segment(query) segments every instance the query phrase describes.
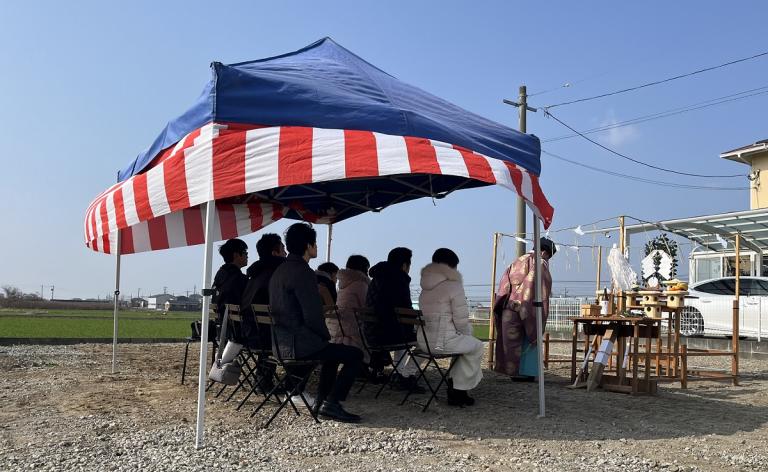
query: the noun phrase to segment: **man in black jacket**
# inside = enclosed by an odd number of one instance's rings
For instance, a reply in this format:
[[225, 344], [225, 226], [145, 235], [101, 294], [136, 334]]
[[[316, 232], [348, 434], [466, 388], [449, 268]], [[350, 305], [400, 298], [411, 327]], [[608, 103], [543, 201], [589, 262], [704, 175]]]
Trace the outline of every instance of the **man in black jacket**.
[[[362, 351], [350, 346], [329, 343], [330, 337], [325, 321], [322, 303], [315, 274], [309, 266], [308, 261], [317, 256], [316, 231], [307, 223], [296, 223], [287, 230], [285, 240], [289, 255], [284, 263], [277, 268], [270, 282], [269, 294], [276, 344], [273, 348], [284, 358], [323, 360], [315, 405], [320, 415], [345, 422], [360, 422], [360, 417], [344, 410], [340, 402], [345, 400], [362, 363]], [[337, 378], [338, 365], [342, 366]]]
[[[240, 270], [247, 265], [248, 259], [247, 243], [239, 239], [230, 239], [219, 248], [219, 252], [225, 262], [219, 269], [215, 275], [212, 286], [214, 293], [212, 301], [216, 306], [217, 318], [217, 325], [220, 325], [223, 319], [226, 304], [234, 304], [239, 305], [247, 282], [247, 276]], [[231, 362], [239, 353], [242, 346], [234, 342], [227, 342], [222, 355], [222, 363]]]
[[[246, 273], [249, 278], [242, 297], [241, 306], [241, 312], [243, 319], [243, 332], [244, 340], [251, 349], [270, 350], [272, 346], [271, 335], [269, 327], [264, 325], [259, 326], [256, 322], [251, 306], [252, 304], [269, 305], [269, 285], [271, 278], [275, 271], [285, 260], [286, 255], [285, 248], [279, 235], [272, 233], [267, 233], [262, 236], [256, 245], [259, 260], [255, 262], [247, 269]], [[260, 355], [257, 361], [258, 381], [263, 391], [267, 392], [272, 390], [275, 364], [268, 361], [268, 356]]]
[[[404, 247], [396, 247], [389, 252], [387, 260], [376, 264], [369, 271], [371, 278], [366, 299], [366, 305], [374, 309], [378, 322], [372, 326], [366, 326], [366, 337], [372, 345], [389, 345], [416, 341], [416, 335], [413, 328], [399, 323], [394, 312], [395, 308], [412, 308], [410, 285], [411, 279], [409, 275], [412, 257], [412, 250]], [[395, 376], [396, 386], [417, 393], [423, 393], [424, 389], [416, 384], [417, 369], [412, 359], [406, 357], [406, 350], [395, 351], [395, 358], [394, 363], [398, 365]], [[387, 353], [383, 353], [384, 359], [372, 355], [372, 368], [377, 369], [384, 368], [373, 364], [392, 362]]]

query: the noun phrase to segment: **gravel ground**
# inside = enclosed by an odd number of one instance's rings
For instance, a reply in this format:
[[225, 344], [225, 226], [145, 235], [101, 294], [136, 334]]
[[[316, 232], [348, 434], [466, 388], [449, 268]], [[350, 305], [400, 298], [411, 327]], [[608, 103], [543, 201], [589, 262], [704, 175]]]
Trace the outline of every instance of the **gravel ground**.
[[[183, 345], [121, 345], [120, 374], [110, 375], [111, 345], [88, 344], [68, 346], [0, 346], [0, 470], [289, 470], [403, 471], [532, 470], [679, 471], [768, 470], [768, 360], [741, 360], [744, 377], [739, 388], [715, 382], [695, 382], [685, 391], [676, 384], [664, 384], [654, 397], [565, 389], [568, 373], [564, 367], [552, 368], [547, 375], [547, 418], [537, 419], [537, 385], [511, 383], [507, 378], [489, 372], [474, 393], [478, 403], [472, 408], [453, 408], [440, 401], [423, 414], [415, 404], [398, 405], [399, 395], [388, 391], [375, 401], [371, 387], [349, 398], [347, 408], [364, 416], [364, 423], [351, 425], [326, 421], [316, 426], [308, 416], [284, 411], [267, 431], [259, 428], [263, 415], [250, 419], [251, 405], [236, 413], [234, 404], [208, 396], [206, 411], [207, 447], [198, 451], [193, 448], [196, 404], [196, 364], [191, 360], [191, 379], [182, 387], [179, 382]], [[724, 363], [720, 360], [699, 359], [697, 365]]]

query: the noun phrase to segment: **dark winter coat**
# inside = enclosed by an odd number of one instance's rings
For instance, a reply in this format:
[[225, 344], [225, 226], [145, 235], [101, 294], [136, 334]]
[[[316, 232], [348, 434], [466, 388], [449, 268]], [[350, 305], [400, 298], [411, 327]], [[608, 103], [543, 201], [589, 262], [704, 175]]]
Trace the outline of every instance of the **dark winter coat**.
[[273, 328], [277, 344], [273, 349], [278, 349], [282, 358], [308, 358], [325, 347], [331, 338], [325, 323], [322, 303], [315, 273], [301, 256], [290, 254], [284, 263], [277, 268], [272, 277], [269, 287], [270, 306], [274, 322]]
[[215, 304], [219, 323], [223, 319], [225, 304], [233, 304], [240, 305], [243, 293], [248, 280], [247, 276], [243, 274], [240, 268], [232, 263], [226, 263], [220, 267], [214, 277], [212, 288], [214, 289], [214, 294], [211, 302]]
[[249, 278], [241, 300], [241, 312], [243, 319], [243, 336], [250, 346], [260, 348], [271, 349], [272, 342], [269, 327], [264, 325], [257, 325], [251, 306], [252, 304], [269, 305], [269, 283], [276, 269], [285, 261], [284, 257], [270, 255], [255, 262], [247, 269], [246, 273]]
[[415, 341], [415, 332], [412, 327], [400, 324], [395, 317], [394, 308], [412, 308], [410, 285], [411, 278], [402, 269], [387, 261], [376, 263], [369, 271], [371, 278], [366, 297], [366, 306], [374, 309], [379, 322], [374, 325], [369, 324], [365, 326], [366, 337], [372, 345], [384, 345]]

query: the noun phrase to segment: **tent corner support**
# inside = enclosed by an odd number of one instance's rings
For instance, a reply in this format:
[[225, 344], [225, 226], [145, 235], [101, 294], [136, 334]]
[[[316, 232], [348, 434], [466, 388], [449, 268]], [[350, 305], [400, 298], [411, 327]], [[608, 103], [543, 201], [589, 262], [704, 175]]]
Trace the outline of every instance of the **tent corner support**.
[[207, 376], [207, 360], [209, 317], [209, 312], [211, 300], [210, 288], [211, 284], [212, 249], [213, 243], [214, 213], [215, 205], [215, 201], [208, 201], [206, 205], [205, 230], [205, 243], [203, 273], [203, 298], [201, 318], [202, 322], [201, 327], [201, 334], [199, 364], [198, 387], [198, 398], [195, 443], [195, 449], [201, 449], [204, 445], [204, 423], [205, 401], [205, 392]]

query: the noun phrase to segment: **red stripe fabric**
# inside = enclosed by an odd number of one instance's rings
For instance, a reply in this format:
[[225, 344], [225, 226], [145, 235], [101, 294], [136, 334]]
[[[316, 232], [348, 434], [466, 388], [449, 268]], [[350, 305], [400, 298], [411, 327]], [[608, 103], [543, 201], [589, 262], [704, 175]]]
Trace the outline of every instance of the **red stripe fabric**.
[[[247, 131], [264, 126], [235, 123], [210, 123], [186, 136], [182, 142], [163, 151], [148, 172], [164, 172], [160, 178], [147, 179], [147, 172], [133, 177], [128, 181], [113, 185], [94, 199], [86, 213], [85, 225], [86, 245], [97, 252], [109, 252], [108, 227], [127, 229], [126, 209], [133, 205], [140, 222], [149, 221], [151, 250], [181, 244], [178, 237], [168, 237], [168, 231], [184, 231], [187, 245], [204, 243], [204, 221], [200, 206], [190, 208], [190, 193], [198, 195], [212, 184], [214, 197], [218, 200], [245, 194], [245, 147]], [[333, 144], [331, 148], [323, 147], [323, 159], [344, 159], [344, 177], [351, 179], [377, 176], [388, 162], [380, 163], [379, 151], [384, 152], [383, 158], [404, 159], [394, 151], [406, 152], [411, 174], [442, 175], [438, 154], [430, 140], [417, 137], [377, 141], [375, 133], [357, 130], [344, 130], [334, 134], [345, 142]], [[315, 179], [332, 178], [313, 174], [313, 167], [324, 169], [326, 165], [338, 168], [340, 162], [313, 162], [314, 128], [288, 126], [279, 128], [278, 148], [255, 157], [264, 160], [264, 165], [276, 166], [279, 187], [312, 183]], [[510, 174], [512, 185], [518, 194], [522, 194], [524, 180], [530, 178], [531, 184], [525, 183], [530, 205], [542, 218], [546, 227], [551, 222], [554, 211], [542, 191], [537, 177], [508, 162], [504, 163]], [[509, 185], [507, 178], [497, 180], [494, 171], [496, 162], [469, 149], [453, 146], [461, 155], [467, 170], [468, 178], [485, 183]], [[205, 176], [187, 176], [186, 150], [195, 146], [195, 138], [198, 146], [212, 146], [211, 175]], [[262, 204], [254, 203], [247, 206], [251, 231], [257, 231], [267, 224], [283, 217], [284, 208], [274, 204], [272, 218], [262, 213]], [[218, 206], [222, 238], [237, 236], [237, 222], [233, 206]], [[166, 219], [155, 214], [150, 203], [150, 195], [154, 196], [159, 209], [172, 212], [183, 211], [183, 219]], [[439, 156], [445, 159], [446, 171], [463, 173], [462, 166], [456, 166], [456, 155]], [[137, 250], [132, 230], [124, 233], [125, 254]], [[106, 208], [107, 197], [113, 199], [115, 211], [112, 221], [107, 221]], [[206, 169], [203, 154], [195, 153], [195, 169]], [[297, 206], [296, 210], [307, 220], [313, 219], [312, 215]], [[345, 156], [335, 156], [329, 149], [343, 152]], [[122, 190], [123, 185], [132, 185], [133, 192]], [[169, 227], [182, 220], [184, 227]], [[214, 126], [214, 133], [202, 132]], [[205, 186], [192, 189], [188, 185]], [[162, 161], [162, 170], [156, 167]], [[278, 161], [268, 162], [269, 157]], [[127, 195], [134, 199], [129, 203]], [[166, 210], [163, 202], [169, 202]], [[400, 147], [404, 140], [405, 150]]]
[[409, 137], [405, 137], [405, 141], [410, 165], [411, 169], [411, 173], [441, 174], [440, 168], [437, 159], [435, 150], [430, 141], [423, 138]]
[[312, 181], [312, 149], [313, 129], [300, 127], [282, 127], [280, 133], [278, 156], [278, 185], [283, 186], [310, 183]]
[[135, 252], [133, 240], [133, 234], [132, 227], [128, 227], [120, 231], [121, 237], [121, 254], [132, 254]]
[[216, 209], [218, 213], [221, 232], [222, 239], [230, 239], [238, 237], [236, 218], [234, 207], [230, 204], [216, 204]]
[[102, 249], [104, 253], [110, 253], [109, 228], [107, 212], [107, 208], [106, 201], [104, 201], [100, 209], [101, 224], [102, 236]]
[[273, 213], [272, 217], [272, 221], [276, 221], [282, 218], [283, 218], [284, 215], [281, 207], [276, 205], [273, 205], [273, 209], [272, 213]]
[[96, 209], [99, 206], [96, 206], [91, 213], [90, 217], [91, 221], [91, 230], [92, 246], [95, 251], [100, 252], [99, 249], [96, 227]]
[[218, 199], [245, 194], [245, 147], [246, 133], [221, 130], [218, 136], [213, 139], [213, 160], [212, 164], [214, 197]]
[[462, 156], [466, 165], [470, 178], [489, 183], [496, 183], [496, 180], [490, 165], [487, 159], [465, 148], [458, 146], [453, 146]]
[[250, 223], [251, 225], [251, 231], [253, 232], [257, 231], [263, 227], [263, 214], [261, 204], [255, 203], [249, 203], [248, 206]]
[[546, 198], [540, 186], [538, 177], [531, 175], [531, 182], [532, 184], [534, 201], [533, 202], [535, 207], [538, 208], [543, 220], [544, 226], [545, 229], [549, 227], [552, 221], [554, 213], [554, 209]]
[[134, 196], [136, 211], [140, 222], [150, 220], [154, 217], [149, 201], [149, 197], [147, 183], [147, 174], [140, 174], [134, 177], [133, 182]]
[[166, 198], [172, 213], [173, 212], [186, 208], [190, 206], [187, 183], [184, 152], [180, 152], [166, 161], [163, 167], [163, 174]]
[[379, 175], [378, 162], [378, 156], [375, 137], [373, 133], [368, 131], [344, 130], [345, 144], [345, 172], [347, 178], [366, 177]]
[[183, 209], [183, 215], [184, 227], [187, 245], [203, 244], [205, 237], [203, 223], [203, 218], [200, 205], [190, 208]]
[[120, 188], [115, 191], [114, 196], [114, 203], [116, 219], [117, 227], [119, 228], [123, 228], [127, 227], [127, 220], [126, 222], [123, 194], [122, 188]]
[[154, 250], [168, 249], [169, 245], [165, 217], [160, 217], [156, 218], [153, 218], [147, 221], [151, 249]]
[[518, 195], [522, 196], [522, 172], [515, 165], [505, 161], [505, 164], [510, 173], [516, 191]]

